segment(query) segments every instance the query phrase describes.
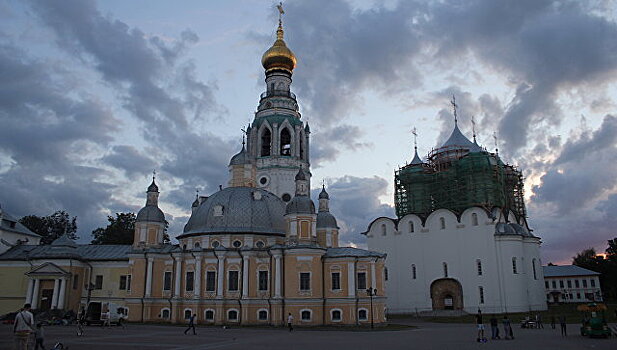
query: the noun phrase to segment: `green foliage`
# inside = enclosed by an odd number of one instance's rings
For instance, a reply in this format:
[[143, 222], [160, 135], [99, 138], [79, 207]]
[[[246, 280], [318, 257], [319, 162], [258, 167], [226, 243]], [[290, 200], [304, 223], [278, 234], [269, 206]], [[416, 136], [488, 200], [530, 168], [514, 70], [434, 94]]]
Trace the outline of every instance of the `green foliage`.
[[91, 244], [105, 245], [106, 244], [124, 244], [129, 245], [133, 243], [134, 237], [134, 231], [136, 216], [134, 213], [116, 213], [116, 217], [109, 216], [107, 217], [109, 224], [104, 228], [98, 228], [92, 231], [93, 238]]
[[29, 215], [23, 217], [18, 221], [29, 229], [29, 230], [42, 236], [41, 243], [43, 245], [49, 244], [62, 235], [66, 233], [68, 237], [74, 240], [79, 238], [76, 234], [77, 228], [76, 221], [76, 217], [70, 218], [70, 215], [64, 210], [59, 211], [47, 216], [41, 217], [34, 215]]
[[617, 300], [617, 238], [615, 238], [608, 241], [608, 246], [605, 251], [607, 257], [597, 256], [595, 249], [591, 248], [585, 249], [576, 255], [573, 259], [572, 264], [600, 273], [600, 282], [603, 293], [605, 299]]

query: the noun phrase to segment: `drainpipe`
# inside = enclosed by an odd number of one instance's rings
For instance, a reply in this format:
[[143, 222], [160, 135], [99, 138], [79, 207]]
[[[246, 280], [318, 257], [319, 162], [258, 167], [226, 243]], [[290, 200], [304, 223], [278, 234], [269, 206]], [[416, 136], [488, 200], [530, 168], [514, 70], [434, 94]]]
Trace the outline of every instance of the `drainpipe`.
[[322, 300], [323, 298], [322, 307], [322, 324], [325, 325], [326, 323], [326, 298], [325, 294], [326, 290], [325, 286], [326, 282], [325, 269], [325, 260], [322, 255], [321, 259], [322, 261], [321, 266], [322, 264]]
[[172, 261], [172, 278], [170, 281], [172, 284], [170, 287], [170, 293], [171, 291], [169, 298], [167, 298], [170, 312], [169, 313], [169, 319], [170, 323], [171, 323], [173, 308], [172, 303], [171, 301], [173, 297], [173, 280], [175, 277], [175, 262], [173, 258], [173, 254], [170, 252], [169, 254]]
[[242, 300], [241, 302], [243, 288], [244, 286], [244, 282], [243, 282], [245, 277], [244, 274], [244, 261], [242, 253], [238, 251], [239, 256], [240, 254], [241, 266], [240, 268], [242, 272], [242, 279], [238, 282], [240, 289], [239, 287], [240, 292], [238, 298], [239, 311], [238, 314], [238, 324], [242, 326]]
[[144, 320], [144, 313], [145, 305], [144, 301], [146, 290], [147, 280], [148, 278], [147, 273], [148, 261], [147, 252], [145, 252], [144, 255], [145, 259], [144, 272], [144, 277], [145, 275], [143, 286], [143, 294], [141, 298], [141, 321], [143, 324]]
[[268, 248], [267, 252], [270, 258], [269, 261], [269, 272], [270, 270], [269, 277], [269, 297], [267, 298], [268, 304], [269, 325], [274, 326], [273, 317], [271, 299], [273, 296], [273, 287], [272, 282], [273, 280], [271, 270], [272, 272], [272, 261], [273, 257], [271, 252]]
[[[354, 260], [354, 274], [352, 278], [354, 278], [354, 284], [355, 292], [354, 290], [355, 298], [355, 314], [356, 324], [359, 325], [358, 310], [359, 303], [359, 299], [357, 281], [357, 277], [356, 277], [358, 273], [357, 270], [357, 264], [358, 260], [357, 256]], [[348, 287], [349, 285], [349, 280], [348, 282]]]

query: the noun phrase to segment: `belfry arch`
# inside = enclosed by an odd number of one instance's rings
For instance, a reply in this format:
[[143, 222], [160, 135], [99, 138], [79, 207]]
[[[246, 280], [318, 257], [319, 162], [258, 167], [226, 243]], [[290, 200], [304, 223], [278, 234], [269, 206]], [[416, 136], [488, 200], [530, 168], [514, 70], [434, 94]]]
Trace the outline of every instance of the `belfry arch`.
[[462, 310], [464, 306], [463, 301], [463, 293], [461, 283], [452, 278], [442, 278], [436, 280], [431, 283], [430, 290], [433, 310]]

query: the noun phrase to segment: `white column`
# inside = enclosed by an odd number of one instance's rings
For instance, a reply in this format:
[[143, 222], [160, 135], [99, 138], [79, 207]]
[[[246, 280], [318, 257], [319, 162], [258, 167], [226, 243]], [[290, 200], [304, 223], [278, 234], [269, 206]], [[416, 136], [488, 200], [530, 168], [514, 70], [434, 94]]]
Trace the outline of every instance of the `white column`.
[[146, 287], [145, 296], [147, 297], [151, 296], [152, 288], [152, 277], [153, 263], [153, 259], [148, 257], [147, 262], [146, 285]]
[[280, 298], [281, 296], [281, 257], [280, 255], [276, 255], [274, 256], [275, 260], [275, 272], [274, 270], [273, 276], [275, 284], [275, 298]]
[[40, 280], [37, 278], [34, 283], [34, 288], [31, 302], [33, 310], [38, 308], [38, 297], [40, 284]]
[[51, 308], [53, 309], [57, 308], [58, 304], [58, 300], [59, 288], [60, 279], [55, 279], [54, 282], [54, 286], [51, 304]]
[[29, 279], [28, 287], [26, 296], [26, 300], [25, 303], [30, 303], [32, 302], [34, 283], [34, 279]]
[[243, 255], [243, 262], [242, 283], [242, 297], [244, 298], [248, 297], [248, 287], [249, 281], [248, 283], [249, 277], [249, 257], [245, 255], [244, 257]]
[[217, 297], [222, 297], [223, 295], [224, 272], [224, 267], [225, 261], [224, 256], [219, 256], [218, 258], [218, 262], [217, 283]]
[[182, 266], [180, 258], [178, 257], [175, 262], [176, 262], [176, 273], [174, 287], [174, 297], [180, 297], [181, 295], [180, 289], [181, 285], [181, 277], [182, 279], [181, 268]]
[[64, 309], [65, 298], [67, 279], [65, 278], [61, 278], [59, 284], [60, 282], [60, 290], [58, 298], [58, 309]]
[[201, 258], [196, 258], [195, 261], [195, 277], [194, 292], [194, 296], [195, 298], [199, 298], [201, 289], [201, 262]]
[[371, 265], [371, 286], [374, 291], [376, 288], [376, 262], [372, 262]]
[[355, 266], [354, 262], [349, 262], [348, 265], [348, 295], [353, 298], [356, 294], [355, 279]]

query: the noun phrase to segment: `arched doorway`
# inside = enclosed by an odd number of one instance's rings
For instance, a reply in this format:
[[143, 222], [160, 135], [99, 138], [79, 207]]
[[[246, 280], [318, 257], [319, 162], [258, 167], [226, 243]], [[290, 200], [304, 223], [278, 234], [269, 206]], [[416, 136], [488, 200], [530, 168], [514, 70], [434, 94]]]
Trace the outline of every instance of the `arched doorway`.
[[433, 281], [430, 288], [433, 310], [459, 310], [463, 309], [463, 299], [462, 286], [457, 280], [450, 278], [443, 278]]

